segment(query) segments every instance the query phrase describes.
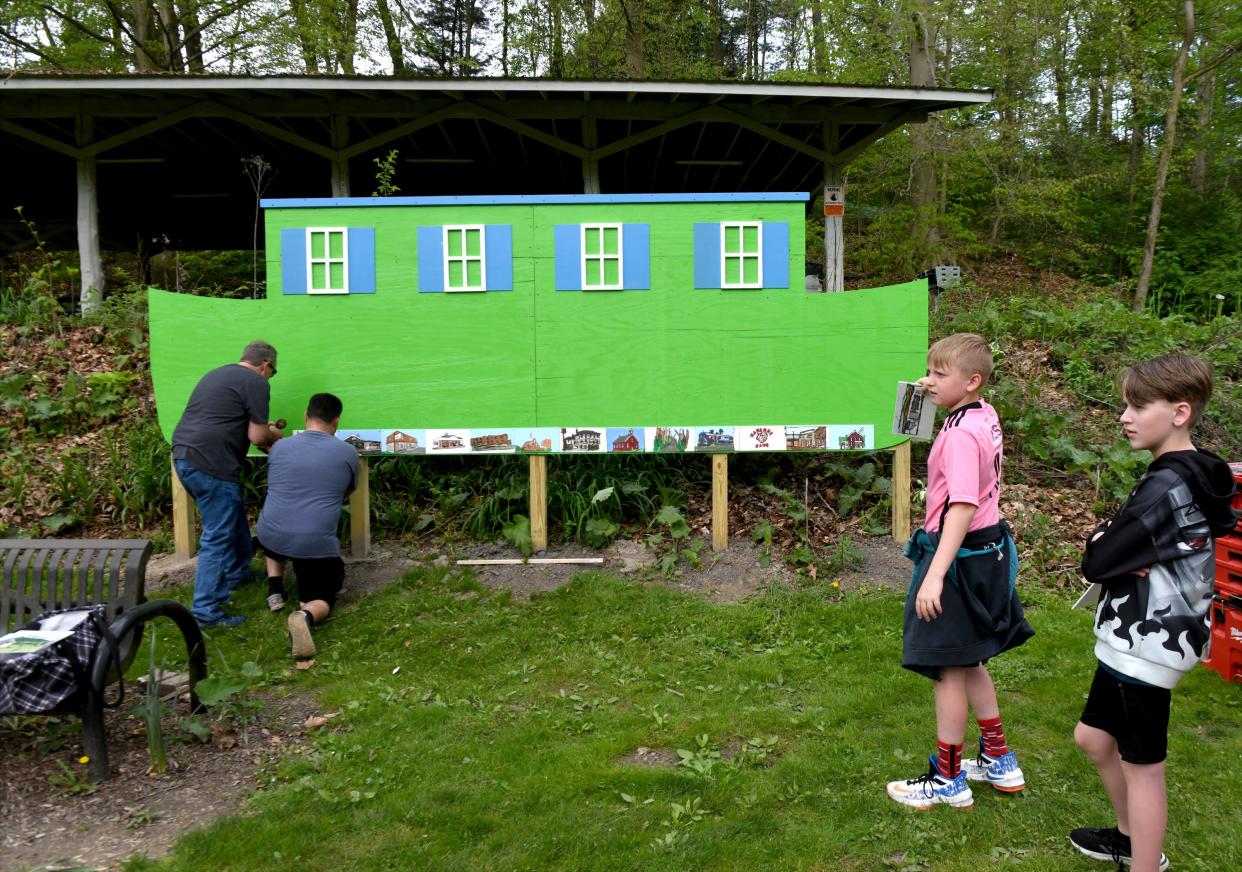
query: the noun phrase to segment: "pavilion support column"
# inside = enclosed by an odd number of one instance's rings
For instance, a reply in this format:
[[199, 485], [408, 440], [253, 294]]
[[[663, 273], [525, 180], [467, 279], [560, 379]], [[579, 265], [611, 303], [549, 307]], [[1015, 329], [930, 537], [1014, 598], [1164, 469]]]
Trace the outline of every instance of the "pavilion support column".
[[[77, 230], [80, 265], [80, 290], [81, 312], [85, 315], [96, 312], [101, 308], [105, 283], [100, 246], [96, 156], [79, 153], [76, 162], [77, 214]], [[75, 123], [75, 139], [79, 150], [93, 141], [93, 117], [79, 114]]]
[[[823, 292], [842, 292], [844, 288], [843, 245], [843, 216], [824, 216], [824, 273]], [[839, 130], [837, 122], [827, 122], [823, 126], [824, 150], [834, 155], [839, 151]], [[824, 163], [823, 187], [843, 185], [843, 168], [838, 164]]]
[[350, 197], [349, 157], [343, 156], [343, 150], [349, 145], [349, 134], [348, 117], [341, 115], [332, 115], [331, 120], [331, 146], [336, 151], [331, 160], [331, 191], [333, 197], [341, 198]]
[[[599, 161], [593, 157], [582, 158], [584, 194], [597, 194], [602, 193], [599, 172]], [[587, 114], [582, 121], [583, 146], [589, 153], [598, 147], [598, 136], [596, 122], [588, 104]]]

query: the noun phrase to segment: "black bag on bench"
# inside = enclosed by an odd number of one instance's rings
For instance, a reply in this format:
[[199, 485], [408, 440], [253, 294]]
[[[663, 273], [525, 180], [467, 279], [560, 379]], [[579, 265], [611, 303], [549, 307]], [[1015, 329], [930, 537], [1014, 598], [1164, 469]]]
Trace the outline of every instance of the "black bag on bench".
[[[118, 653], [119, 647], [106, 621], [106, 609], [103, 604], [85, 607], [47, 612], [21, 629], [26, 630], [46, 629], [50, 619], [69, 613], [85, 613], [84, 618], [72, 628], [72, 634], [35, 652], [15, 654], [0, 654], [0, 714], [44, 714], [55, 710], [70, 702], [76, 694], [86, 689], [90, 683], [89, 672], [95, 652], [103, 638], [111, 639], [114, 658]], [[109, 707], [118, 706], [123, 698], [123, 681], [120, 696]], [[114, 667], [119, 677], [119, 657]]]

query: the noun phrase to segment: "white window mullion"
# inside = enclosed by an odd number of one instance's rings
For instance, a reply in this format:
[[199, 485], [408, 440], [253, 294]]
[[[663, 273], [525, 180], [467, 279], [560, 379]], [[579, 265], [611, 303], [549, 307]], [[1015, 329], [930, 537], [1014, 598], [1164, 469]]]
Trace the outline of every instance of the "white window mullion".
[[[486, 236], [485, 225], [443, 225], [442, 230], [443, 274], [445, 292], [479, 292], [486, 291]], [[478, 234], [478, 255], [469, 255], [469, 246], [471, 232]], [[461, 271], [461, 282], [457, 284], [452, 283], [452, 264], [459, 264]], [[461, 244], [459, 251], [450, 250], [450, 238], [452, 233], [458, 233]], [[478, 264], [479, 278], [478, 283], [471, 283], [469, 276], [471, 264]]]
[[[349, 294], [348, 229], [343, 227], [328, 228], [322, 227], [309, 227], [305, 230], [307, 294]], [[321, 237], [323, 241], [323, 256], [315, 257], [314, 250], [316, 237]], [[334, 285], [332, 278], [332, 267], [339, 264], [341, 269], [341, 281]], [[332, 246], [334, 239], [339, 237], [341, 252], [339, 257], [332, 257]], [[315, 280], [315, 267], [318, 265], [323, 267], [323, 282], [318, 284]]]
[[[580, 249], [580, 287], [584, 290], [622, 290], [624, 286], [624, 241], [623, 224], [581, 224], [579, 244]], [[614, 231], [616, 235], [616, 253], [607, 253], [606, 238], [608, 231]], [[589, 231], [595, 231], [598, 239], [598, 250], [588, 251], [587, 244]], [[607, 267], [609, 263], [616, 263], [616, 282], [607, 282]], [[598, 281], [592, 280], [593, 275], [598, 275]], [[598, 269], [597, 274], [591, 267]]]
[[[720, 222], [720, 271], [721, 287], [725, 289], [761, 289], [763, 285], [763, 235], [762, 222]], [[746, 229], [757, 229], [755, 249], [748, 249], [746, 245]], [[756, 267], [756, 280], [746, 281], [746, 267], [748, 262], [753, 262]], [[730, 249], [727, 241], [730, 230], [737, 230], [737, 249]], [[737, 265], [737, 281], [728, 280], [730, 262]]]

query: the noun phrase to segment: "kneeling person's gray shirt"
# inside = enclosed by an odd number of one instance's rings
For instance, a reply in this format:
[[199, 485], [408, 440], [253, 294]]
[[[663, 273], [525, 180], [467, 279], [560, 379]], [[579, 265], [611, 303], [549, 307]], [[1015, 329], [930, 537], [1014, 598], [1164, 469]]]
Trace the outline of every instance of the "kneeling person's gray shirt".
[[257, 527], [258, 537], [265, 547], [286, 557], [317, 558], [339, 556], [340, 549], [337, 531], [343, 500], [355, 488], [358, 468], [358, 453], [352, 446], [320, 431], [308, 430], [277, 442], [272, 446], [268, 460], [268, 489]]

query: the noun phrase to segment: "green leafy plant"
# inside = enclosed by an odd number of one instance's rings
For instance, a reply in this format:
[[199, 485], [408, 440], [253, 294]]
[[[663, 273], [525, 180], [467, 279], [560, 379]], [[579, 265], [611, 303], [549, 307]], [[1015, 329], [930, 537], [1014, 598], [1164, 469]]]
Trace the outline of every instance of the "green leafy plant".
[[383, 197], [394, 196], [400, 193], [400, 188], [395, 182], [399, 150], [393, 148], [382, 158], [374, 158], [373, 163], [376, 168], [375, 182], [376, 186], [371, 197]]

